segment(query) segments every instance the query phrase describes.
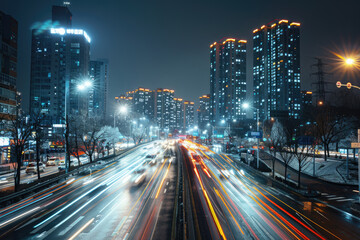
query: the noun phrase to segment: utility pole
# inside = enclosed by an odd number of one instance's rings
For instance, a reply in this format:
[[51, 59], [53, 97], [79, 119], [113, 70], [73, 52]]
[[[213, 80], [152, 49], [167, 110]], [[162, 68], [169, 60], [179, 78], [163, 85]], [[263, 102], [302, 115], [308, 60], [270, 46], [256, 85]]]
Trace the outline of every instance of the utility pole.
[[325, 75], [326, 75], [330, 74], [324, 71], [324, 66], [328, 65], [326, 64], [324, 64], [321, 58], [315, 58], [317, 62], [318, 63], [313, 64], [312, 66], [317, 68], [316, 72], [310, 74], [312, 77], [313, 75], [317, 76], [317, 80], [311, 85], [316, 85], [316, 91], [313, 91], [315, 96], [316, 96], [316, 101], [317, 105], [321, 105], [325, 104], [326, 100], [326, 94], [331, 92], [326, 91], [326, 85], [330, 83], [326, 81], [325, 80]]

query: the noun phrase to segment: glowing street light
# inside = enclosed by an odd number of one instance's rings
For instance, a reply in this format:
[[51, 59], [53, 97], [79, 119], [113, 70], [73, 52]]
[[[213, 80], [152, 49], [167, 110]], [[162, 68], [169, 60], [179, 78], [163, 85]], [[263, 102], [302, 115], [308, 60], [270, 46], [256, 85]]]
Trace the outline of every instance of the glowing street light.
[[345, 63], [348, 65], [353, 65], [355, 62], [356, 61], [352, 58], [347, 58], [346, 60], [345, 58]]
[[90, 80], [86, 80], [81, 83], [77, 85], [77, 89], [80, 91], [82, 91], [91, 87], [92, 86], [92, 82]]
[[120, 112], [120, 113], [125, 114], [126, 114], [128, 110], [126, 106], [122, 106], [119, 108]]
[[245, 103], [241, 106], [245, 109], [249, 109], [250, 107], [251, 106], [247, 103]]

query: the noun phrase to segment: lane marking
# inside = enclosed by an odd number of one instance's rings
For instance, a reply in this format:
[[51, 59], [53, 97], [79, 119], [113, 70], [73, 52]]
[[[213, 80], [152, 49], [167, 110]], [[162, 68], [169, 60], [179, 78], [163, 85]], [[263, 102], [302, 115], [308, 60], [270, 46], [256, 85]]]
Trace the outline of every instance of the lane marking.
[[31, 232], [29, 233], [31, 234], [35, 234], [36, 233], [49, 224], [60, 216], [61, 215], [57, 215], [53, 218], [52, 219], [52, 220], [45, 223], [41, 226], [35, 229]]
[[337, 200], [337, 202], [341, 202], [350, 201], [356, 201], [353, 199], [340, 199], [342, 200]]
[[61, 232], [57, 235], [61, 236], [65, 234], [79, 222], [85, 217], [83, 216], [81, 216], [71, 224]]
[[257, 227], [258, 227], [267, 235], [268, 239], [272, 240], [276, 240], [271, 236], [271, 234], [258, 222], [252, 215], [251, 218]]
[[335, 200], [344, 199], [344, 197], [337, 197], [333, 198], [328, 198], [328, 200]]
[[328, 220], [330, 220], [326, 217], [321, 213], [320, 214], [320, 210], [319, 212], [316, 208], [315, 210], [316, 212], [323, 217]]
[[337, 197], [337, 195], [327, 195], [329, 196], [325, 196], [328, 198]]
[[84, 230], [94, 221], [94, 218], [93, 218], [89, 221], [82, 227], [73, 235], [67, 240], [72, 240], [74, 239]]

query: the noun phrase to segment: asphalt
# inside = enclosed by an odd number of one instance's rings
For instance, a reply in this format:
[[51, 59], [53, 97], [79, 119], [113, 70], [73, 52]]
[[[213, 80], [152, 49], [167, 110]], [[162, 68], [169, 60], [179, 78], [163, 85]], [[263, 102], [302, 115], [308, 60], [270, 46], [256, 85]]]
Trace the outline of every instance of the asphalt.
[[[174, 192], [176, 180], [176, 165], [173, 158], [164, 158], [163, 152], [167, 149], [152, 143], [139, 147], [131, 153], [110, 164], [103, 164], [95, 167], [91, 175], [75, 176], [62, 183], [0, 210], [0, 239], [126, 239], [168, 239], [171, 234], [171, 222], [175, 196]], [[152, 166], [146, 163], [146, 155], [153, 152], [159, 152], [156, 159], [157, 163]], [[146, 179], [140, 184], [135, 184], [135, 179], [139, 176], [134, 171], [145, 168]]]
[[[358, 239], [360, 232], [360, 219], [339, 209], [334, 208], [317, 200], [304, 197], [294, 192], [281, 190], [273, 187], [266, 179], [262, 178], [243, 168], [227, 156], [218, 154], [202, 146], [188, 142], [184, 142], [184, 159], [188, 167], [185, 172], [194, 183], [192, 193], [200, 195], [194, 199], [194, 208], [197, 216], [198, 225], [201, 226], [199, 230], [202, 239]], [[199, 154], [202, 160], [198, 163], [191, 159], [189, 152]], [[221, 170], [228, 170], [226, 175]]]

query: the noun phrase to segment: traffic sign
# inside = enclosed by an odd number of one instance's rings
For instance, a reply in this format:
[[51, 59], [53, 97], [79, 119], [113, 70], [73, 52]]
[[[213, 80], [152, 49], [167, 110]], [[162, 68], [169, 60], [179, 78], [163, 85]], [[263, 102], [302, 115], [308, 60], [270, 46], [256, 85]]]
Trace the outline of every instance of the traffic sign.
[[351, 148], [360, 148], [360, 142], [354, 142], [356, 143], [351, 143]]
[[341, 88], [342, 85], [340, 81], [339, 80], [336, 84], [337, 88]]
[[262, 132], [258, 131], [254, 132], [250, 132], [250, 136], [253, 137], [258, 138], [262, 138]]
[[349, 81], [346, 85], [348, 89], [351, 89], [352, 85]]

